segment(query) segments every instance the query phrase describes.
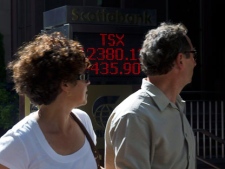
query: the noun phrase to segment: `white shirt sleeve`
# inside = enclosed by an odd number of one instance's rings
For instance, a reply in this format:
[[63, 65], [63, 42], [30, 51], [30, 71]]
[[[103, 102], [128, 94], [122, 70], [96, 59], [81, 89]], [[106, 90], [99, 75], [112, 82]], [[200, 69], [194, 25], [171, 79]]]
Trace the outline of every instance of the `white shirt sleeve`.
[[1, 137], [0, 142], [0, 163], [5, 166], [11, 169], [22, 169], [27, 168], [28, 161], [29, 158], [27, 154], [23, 144], [20, 140], [20, 138], [10, 131], [9, 130], [6, 134]]

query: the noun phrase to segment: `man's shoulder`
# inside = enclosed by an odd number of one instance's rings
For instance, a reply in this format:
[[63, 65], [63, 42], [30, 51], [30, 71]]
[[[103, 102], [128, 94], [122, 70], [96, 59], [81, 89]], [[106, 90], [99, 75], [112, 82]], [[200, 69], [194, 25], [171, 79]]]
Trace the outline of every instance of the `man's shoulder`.
[[137, 91], [133, 93], [123, 100], [118, 106], [121, 106], [122, 104], [123, 108], [125, 106], [129, 108], [134, 107], [139, 105], [137, 104], [140, 104], [146, 101], [146, 99], [149, 99], [150, 97], [147, 93], [147, 92], [140, 89], [140, 90]]
[[144, 91], [143, 90], [139, 90], [130, 95], [121, 102], [112, 112], [113, 116], [124, 116], [130, 114], [135, 114], [140, 115], [140, 114], [145, 112], [146, 110], [147, 105], [152, 104], [152, 100], [150, 96]]

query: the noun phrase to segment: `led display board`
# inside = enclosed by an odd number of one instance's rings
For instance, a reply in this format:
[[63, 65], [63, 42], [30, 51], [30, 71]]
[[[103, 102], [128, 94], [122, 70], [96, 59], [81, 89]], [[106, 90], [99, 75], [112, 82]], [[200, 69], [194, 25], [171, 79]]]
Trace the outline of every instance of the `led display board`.
[[88, 32], [84, 31], [76, 31], [76, 29], [72, 31], [72, 38], [79, 41], [84, 47], [85, 52], [92, 64], [92, 66], [90, 69], [90, 76], [92, 84], [140, 84], [141, 80], [144, 76], [141, 70], [139, 59], [139, 52], [145, 35], [147, 30], [140, 29], [139, 31], [137, 29], [128, 27], [121, 29], [117, 29], [112, 26], [102, 26], [102, 27], [90, 29]]
[[90, 69], [90, 76], [94, 78], [91, 79], [102, 77], [100, 78], [106, 78], [108, 82], [111, 79], [117, 83], [121, 81], [128, 81], [124, 79], [133, 78], [137, 78], [142, 76], [141, 69], [139, 61], [139, 52], [143, 36], [142, 34], [135, 34], [119, 33], [109, 32], [105, 33], [101, 32], [97, 33], [89, 33], [73, 32], [73, 39], [80, 41], [83, 44], [85, 52], [92, 64], [92, 66]]

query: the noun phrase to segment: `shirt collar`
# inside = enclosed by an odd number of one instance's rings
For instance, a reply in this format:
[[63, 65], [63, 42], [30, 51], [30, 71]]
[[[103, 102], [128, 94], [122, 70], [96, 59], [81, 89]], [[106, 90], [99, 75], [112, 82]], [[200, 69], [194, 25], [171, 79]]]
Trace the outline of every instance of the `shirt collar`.
[[[176, 105], [174, 103], [170, 102], [170, 101], [162, 91], [153, 84], [145, 79], [144, 77], [142, 81], [141, 89], [145, 90], [152, 98], [156, 104], [158, 108], [159, 108], [161, 112], [162, 111], [163, 111], [170, 103], [172, 107], [176, 108]], [[176, 101], [176, 102], [179, 107], [177, 108], [182, 109], [184, 108], [184, 105], [185, 101], [180, 97], [182, 96], [178, 95]]]

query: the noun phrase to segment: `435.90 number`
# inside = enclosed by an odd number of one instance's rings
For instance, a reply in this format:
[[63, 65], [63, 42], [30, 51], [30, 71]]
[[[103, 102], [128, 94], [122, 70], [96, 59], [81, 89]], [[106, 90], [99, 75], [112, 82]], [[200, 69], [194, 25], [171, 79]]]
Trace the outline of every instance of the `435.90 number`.
[[118, 65], [118, 62], [94, 62], [96, 63], [92, 63], [92, 67], [89, 69], [94, 72], [95, 75], [139, 75], [141, 71], [140, 65], [139, 62], [125, 62], [120, 64], [122, 65]]

